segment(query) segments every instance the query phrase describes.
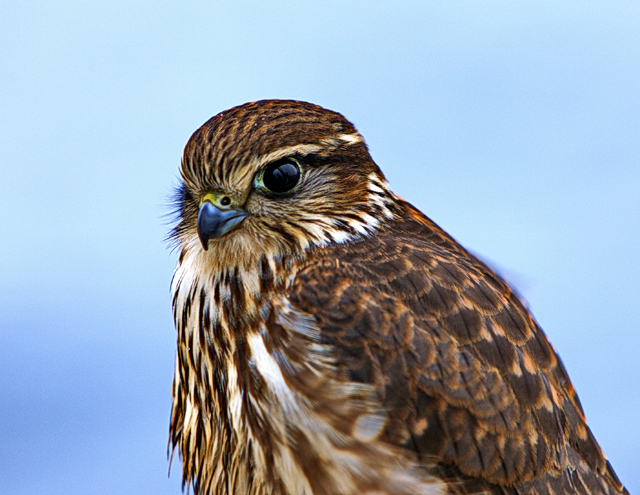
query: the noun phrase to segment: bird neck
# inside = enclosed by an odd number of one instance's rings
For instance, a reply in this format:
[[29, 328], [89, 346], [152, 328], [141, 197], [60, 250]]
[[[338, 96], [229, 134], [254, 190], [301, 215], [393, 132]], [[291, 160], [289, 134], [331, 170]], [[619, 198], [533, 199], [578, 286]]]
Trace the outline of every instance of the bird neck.
[[[209, 487], [219, 484], [231, 470], [245, 469], [255, 461], [248, 459], [252, 454], [245, 449], [251, 431], [244, 414], [246, 393], [248, 352], [250, 339], [264, 332], [264, 317], [271, 309], [267, 302], [275, 292], [284, 291], [304, 260], [304, 256], [282, 256], [260, 257], [253, 265], [231, 266], [215, 271], [202, 270], [202, 252], [183, 255], [177, 268], [172, 283], [174, 319], [178, 334], [176, 366], [172, 391], [173, 399], [169, 445], [180, 449], [183, 462], [183, 481], [193, 483], [195, 493], [208, 493]], [[235, 472], [234, 480], [249, 479], [249, 475]], [[220, 493], [242, 493], [241, 489], [222, 491]]]

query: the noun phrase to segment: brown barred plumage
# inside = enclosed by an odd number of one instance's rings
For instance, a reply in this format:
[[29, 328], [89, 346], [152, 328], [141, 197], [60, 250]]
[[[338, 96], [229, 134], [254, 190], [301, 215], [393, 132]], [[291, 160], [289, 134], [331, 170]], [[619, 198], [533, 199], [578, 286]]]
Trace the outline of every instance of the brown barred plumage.
[[199, 494], [349, 495], [354, 494], [627, 494], [593, 437], [565, 369], [530, 313], [503, 280], [416, 209], [392, 193], [356, 129], [341, 115], [304, 102], [274, 100], [246, 104], [218, 114], [199, 129], [186, 146], [177, 201], [179, 221], [172, 235], [181, 253], [172, 284], [174, 318], [179, 337], [173, 389], [170, 447], [179, 449], [183, 462], [183, 482]]

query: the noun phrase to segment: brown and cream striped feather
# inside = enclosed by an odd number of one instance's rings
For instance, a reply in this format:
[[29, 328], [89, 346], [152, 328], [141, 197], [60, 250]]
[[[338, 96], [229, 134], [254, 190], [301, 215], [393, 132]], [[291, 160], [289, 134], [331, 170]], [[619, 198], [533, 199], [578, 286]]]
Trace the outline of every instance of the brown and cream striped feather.
[[[181, 172], [183, 181], [177, 198], [179, 222], [172, 234], [181, 254], [172, 284], [174, 317], [179, 339], [173, 390], [170, 443], [182, 455], [183, 481], [198, 494], [346, 495], [351, 494], [613, 494], [626, 493], [587, 426], [580, 403], [562, 363], [529, 312], [508, 286], [492, 271], [412, 206], [391, 193], [356, 129], [339, 114], [307, 103], [275, 100], [247, 104], [219, 114], [197, 131], [186, 146]], [[205, 194], [223, 194], [249, 215], [232, 231], [201, 245], [197, 230], [198, 210]], [[302, 169], [300, 183], [290, 195], [270, 195], [256, 187], [255, 178], [269, 163], [293, 156]]]

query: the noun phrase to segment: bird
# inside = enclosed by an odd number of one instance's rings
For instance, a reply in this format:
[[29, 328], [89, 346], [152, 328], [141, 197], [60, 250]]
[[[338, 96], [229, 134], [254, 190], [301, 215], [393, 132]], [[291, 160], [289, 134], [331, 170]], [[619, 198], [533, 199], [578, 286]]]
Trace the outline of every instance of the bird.
[[182, 460], [182, 486], [196, 495], [356, 495], [498, 494], [511, 495], [628, 494], [587, 425], [582, 407], [563, 364], [524, 302], [494, 270], [467, 250], [413, 205], [393, 193], [358, 130], [341, 114], [310, 103], [293, 100], [263, 100], [240, 105], [215, 115], [193, 134], [185, 147], [175, 199], [175, 224], [169, 236], [179, 256], [171, 284], [173, 316], [177, 333], [177, 352], [172, 390], [169, 442], [170, 457], [177, 450]]

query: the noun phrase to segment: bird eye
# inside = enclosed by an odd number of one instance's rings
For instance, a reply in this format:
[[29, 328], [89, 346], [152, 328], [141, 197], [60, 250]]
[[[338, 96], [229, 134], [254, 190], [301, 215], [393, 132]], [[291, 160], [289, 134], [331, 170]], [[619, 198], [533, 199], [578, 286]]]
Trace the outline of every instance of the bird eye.
[[264, 170], [260, 177], [263, 186], [271, 192], [281, 194], [291, 191], [298, 183], [300, 178], [300, 169], [298, 163], [291, 158], [287, 158], [269, 164]]

